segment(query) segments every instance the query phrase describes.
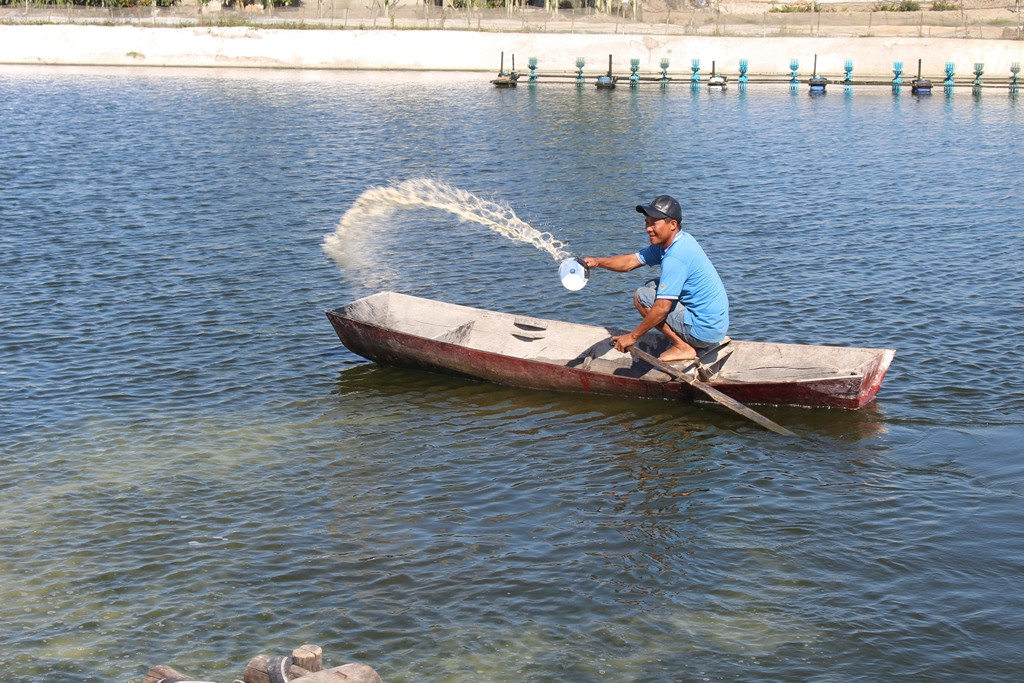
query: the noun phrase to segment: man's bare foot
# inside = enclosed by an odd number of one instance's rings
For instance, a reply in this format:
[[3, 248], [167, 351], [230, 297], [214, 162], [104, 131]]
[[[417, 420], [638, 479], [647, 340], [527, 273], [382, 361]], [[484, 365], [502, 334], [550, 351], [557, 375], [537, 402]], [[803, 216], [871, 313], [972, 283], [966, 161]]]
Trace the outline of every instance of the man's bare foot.
[[685, 347], [673, 346], [659, 357], [659, 360], [666, 362], [674, 362], [692, 360], [696, 358], [697, 354], [695, 349], [689, 345], [685, 345]]

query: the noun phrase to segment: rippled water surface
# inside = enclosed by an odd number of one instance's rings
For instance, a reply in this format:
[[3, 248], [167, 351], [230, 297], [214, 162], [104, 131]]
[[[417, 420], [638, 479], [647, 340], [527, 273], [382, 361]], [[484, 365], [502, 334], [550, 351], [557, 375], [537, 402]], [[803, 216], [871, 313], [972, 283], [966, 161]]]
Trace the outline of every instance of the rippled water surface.
[[[1011, 680], [1024, 668], [1024, 526], [1022, 268], [1023, 105], [1000, 89], [918, 98], [879, 87], [815, 97], [777, 85], [714, 93], [680, 86], [609, 91], [550, 84], [508, 91], [492, 89], [485, 76], [7, 68], [0, 75], [0, 604], [2, 680], [137, 681], [158, 662], [213, 681], [239, 678], [249, 657], [319, 643], [329, 664], [363, 660], [389, 681], [667, 680]], [[550, 255], [434, 209], [398, 211], [352, 239], [373, 272], [347, 273], [324, 255], [322, 241], [362, 191], [412, 178], [432, 178], [503, 204], [580, 255], [621, 254], [645, 243], [633, 205], [665, 190], [683, 199], [688, 225], [715, 262], [731, 293], [734, 338], [897, 348], [898, 354], [876, 402], [860, 412], [762, 409], [804, 438], [781, 438], [714, 406], [532, 392], [376, 366], [340, 346], [322, 311], [383, 288], [508, 311], [604, 325], [632, 325], [631, 291], [639, 276], [597, 272], [578, 294], [562, 290]]]

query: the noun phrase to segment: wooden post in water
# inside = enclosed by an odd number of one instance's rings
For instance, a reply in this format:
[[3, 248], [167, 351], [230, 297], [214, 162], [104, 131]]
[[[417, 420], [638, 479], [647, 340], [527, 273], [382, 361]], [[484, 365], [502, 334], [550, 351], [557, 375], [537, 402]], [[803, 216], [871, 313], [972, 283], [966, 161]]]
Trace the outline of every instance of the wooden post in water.
[[307, 644], [293, 650], [292, 657], [294, 664], [312, 673], [314, 673], [322, 670], [322, 650], [319, 646]]
[[912, 93], [920, 95], [931, 95], [932, 85], [930, 79], [922, 79], [922, 60], [919, 58], [918, 63], [917, 76], [912, 82]]
[[815, 93], [824, 93], [827, 85], [827, 78], [817, 75], [817, 56], [815, 53], [814, 58], [812, 76], [810, 80], [809, 79], [810, 92]]

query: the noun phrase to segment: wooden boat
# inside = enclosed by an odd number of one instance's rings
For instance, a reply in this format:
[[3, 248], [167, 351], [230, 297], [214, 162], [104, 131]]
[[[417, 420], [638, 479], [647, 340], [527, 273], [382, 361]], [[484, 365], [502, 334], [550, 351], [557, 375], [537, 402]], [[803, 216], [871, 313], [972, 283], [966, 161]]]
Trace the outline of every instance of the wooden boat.
[[[468, 307], [391, 292], [381, 292], [325, 313], [343, 344], [353, 352], [372, 361], [470, 377], [523, 388], [654, 398], [685, 399], [704, 398], [696, 389], [611, 346], [610, 337], [622, 331]], [[872, 401], [896, 352], [890, 349], [855, 348], [727, 340], [694, 360], [672, 365], [682, 371], [697, 374], [700, 380], [742, 403], [857, 409]], [[657, 356], [667, 348], [667, 341], [660, 333], [650, 332], [637, 343], [646, 352]]]

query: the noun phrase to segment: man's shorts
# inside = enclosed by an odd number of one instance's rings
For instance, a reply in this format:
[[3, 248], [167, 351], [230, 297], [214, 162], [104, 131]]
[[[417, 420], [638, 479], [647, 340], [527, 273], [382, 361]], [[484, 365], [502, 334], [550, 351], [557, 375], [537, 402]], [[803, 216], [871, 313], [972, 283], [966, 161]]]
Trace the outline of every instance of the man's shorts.
[[[682, 337], [688, 344], [696, 349], [701, 349], [710, 346], [715, 342], [708, 342], [695, 338], [691, 333], [691, 328], [684, 320], [685, 308], [676, 300], [672, 302], [672, 307], [666, 319], [669, 327]], [[652, 307], [657, 297], [657, 290], [660, 280], [654, 279], [645, 283], [643, 287], [638, 288], [635, 293], [636, 299], [646, 308]]]

